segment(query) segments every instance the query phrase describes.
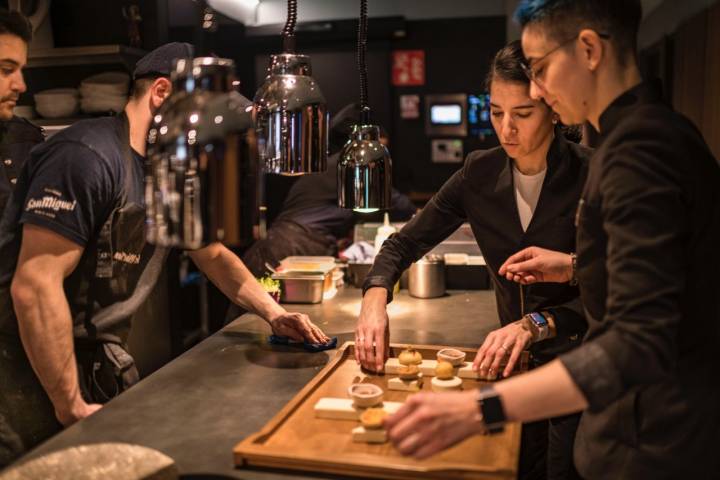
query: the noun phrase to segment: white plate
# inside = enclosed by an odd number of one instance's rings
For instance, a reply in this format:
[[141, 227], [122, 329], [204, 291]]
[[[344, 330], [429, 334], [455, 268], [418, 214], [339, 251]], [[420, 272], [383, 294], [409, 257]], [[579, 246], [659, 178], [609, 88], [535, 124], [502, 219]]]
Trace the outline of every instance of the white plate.
[[85, 79], [81, 82], [80, 89], [83, 96], [96, 95], [126, 95], [128, 92], [130, 77], [127, 73], [121, 72], [107, 72], [95, 75]]

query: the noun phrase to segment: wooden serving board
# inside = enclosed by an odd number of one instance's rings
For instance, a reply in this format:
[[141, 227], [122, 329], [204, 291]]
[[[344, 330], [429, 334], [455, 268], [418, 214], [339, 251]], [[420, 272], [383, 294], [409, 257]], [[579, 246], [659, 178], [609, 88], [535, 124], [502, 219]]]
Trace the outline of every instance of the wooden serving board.
[[[385, 390], [384, 401], [403, 402], [410, 393], [387, 390], [387, 381], [396, 375], [377, 375], [361, 370], [354, 358], [354, 342], [347, 342], [338, 351], [336, 356], [259, 432], [248, 437], [234, 447], [234, 465], [296, 470], [372, 478], [409, 479], [423, 478], [462, 479], [510, 479], [516, 477], [520, 446], [520, 424], [509, 423], [502, 434], [488, 436], [474, 436], [455, 446], [428, 459], [422, 460], [402, 456], [391, 444], [366, 444], [353, 442], [351, 432], [360, 423], [350, 420], [317, 419], [314, 413], [314, 406], [321, 397], [347, 398], [347, 389], [351, 384], [360, 382], [376, 384]], [[427, 359], [434, 359], [437, 352], [445, 346], [414, 346]], [[463, 381], [463, 389], [477, 388], [485, 382], [465, 377]], [[392, 344], [389, 355], [395, 358], [406, 345]], [[473, 361], [475, 350], [458, 348], [468, 354], [467, 359]], [[423, 382], [423, 391], [430, 391], [430, 380]]]

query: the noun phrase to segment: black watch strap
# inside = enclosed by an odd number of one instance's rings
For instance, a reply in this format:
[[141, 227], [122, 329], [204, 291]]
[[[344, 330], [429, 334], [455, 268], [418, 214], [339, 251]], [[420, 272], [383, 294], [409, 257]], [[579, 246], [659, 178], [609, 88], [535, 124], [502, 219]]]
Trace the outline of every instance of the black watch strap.
[[478, 399], [478, 407], [482, 415], [484, 423], [489, 433], [493, 434], [503, 432], [506, 418], [501, 399], [492, 386], [485, 386], [480, 388]]

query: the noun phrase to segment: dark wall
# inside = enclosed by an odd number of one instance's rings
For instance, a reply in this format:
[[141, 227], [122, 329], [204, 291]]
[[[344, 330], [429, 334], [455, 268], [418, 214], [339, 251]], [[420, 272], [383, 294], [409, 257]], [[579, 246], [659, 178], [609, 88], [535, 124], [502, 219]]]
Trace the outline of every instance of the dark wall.
[[[458, 164], [433, 164], [430, 157], [431, 139], [425, 135], [424, 98], [426, 94], [459, 93], [481, 93], [489, 62], [495, 54], [505, 43], [505, 17], [486, 17], [479, 18], [407, 22], [407, 37], [393, 42], [394, 49], [425, 49], [426, 73], [426, 84], [421, 87], [394, 87], [391, 96], [393, 111], [393, 155], [395, 184], [402, 192], [435, 192], [462, 165]], [[404, 120], [399, 117], [399, 96], [405, 94], [419, 94], [421, 98], [421, 117], [415, 120]], [[497, 144], [493, 137], [486, 141], [466, 138], [464, 149], [465, 153], [478, 148], [489, 148]]]

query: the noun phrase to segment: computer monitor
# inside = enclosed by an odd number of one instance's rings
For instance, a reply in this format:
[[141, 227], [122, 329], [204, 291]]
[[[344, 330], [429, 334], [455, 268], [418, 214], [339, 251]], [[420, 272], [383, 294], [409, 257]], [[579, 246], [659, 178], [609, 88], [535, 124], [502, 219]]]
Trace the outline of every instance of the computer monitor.
[[430, 106], [430, 121], [432, 125], [458, 125], [462, 124], [463, 118], [463, 109], [462, 105], [455, 103], [451, 104], [435, 104]]

